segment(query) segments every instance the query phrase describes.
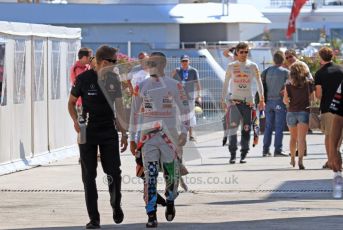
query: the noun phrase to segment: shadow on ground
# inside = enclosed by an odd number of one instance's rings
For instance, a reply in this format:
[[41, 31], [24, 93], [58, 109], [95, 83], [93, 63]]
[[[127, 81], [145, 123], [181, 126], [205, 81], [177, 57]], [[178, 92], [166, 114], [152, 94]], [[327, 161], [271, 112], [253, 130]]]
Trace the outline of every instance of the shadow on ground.
[[[160, 229], [219, 229], [233, 229], [256, 230], [262, 229], [283, 230], [309, 230], [307, 229], [316, 230], [323, 230], [321, 229], [330, 230], [334, 230], [341, 229], [343, 222], [343, 215], [336, 215], [332, 216], [320, 216], [312, 217], [294, 218], [274, 219], [270, 219], [247, 221], [241, 221], [210, 223], [182, 223], [178, 222], [170, 223], [160, 223], [158, 227]], [[107, 225], [103, 225], [101, 229], [141, 229], [145, 228], [145, 223], [139, 223], [137, 224]], [[43, 229], [48, 230], [70, 230], [83, 229], [83, 226], [66, 226], [64, 227], [55, 227], [33, 228], [24, 228], [30, 230], [39, 230]]]
[[[246, 191], [247, 192], [260, 193], [264, 193], [268, 194], [264, 199], [244, 200], [231, 200], [216, 202], [211, 202], [206, 204], [213, 205], [230, 205], [253, 204], [268, 203], [273, 202], [284, 201], [288, 201], [299, 202], [300, 206], [304, 200], [333, 200], [332, 195], [332, 180], [296, 180], [292, 181], [286, 181], [276, 188], [271, 190], [267, 189], [268, 190], [262, 189], [258, 190]], [[327, 207], [319, 207], [317, 208], [313, 208], [312, 210], [320, 211], [325, 210], [331, 210]], [[343, 204], [341, 209], [338, 210], [343, 212]], [[284, 211], [282, 207], [279, 211]], [[336, 202], [341, 202], [340, 200]]]

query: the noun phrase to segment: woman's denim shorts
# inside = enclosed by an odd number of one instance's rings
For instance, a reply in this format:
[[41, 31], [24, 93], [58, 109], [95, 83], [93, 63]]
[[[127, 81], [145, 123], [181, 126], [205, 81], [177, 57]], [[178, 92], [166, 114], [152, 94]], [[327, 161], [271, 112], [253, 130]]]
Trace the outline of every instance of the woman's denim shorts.
[[299, 123], [309, 124], [309, 112], [302, 111], [300, 112], [287, 112], [286, 118], [287, 124], [288, 126], [292, 127], [297, 126], [298, 122]]

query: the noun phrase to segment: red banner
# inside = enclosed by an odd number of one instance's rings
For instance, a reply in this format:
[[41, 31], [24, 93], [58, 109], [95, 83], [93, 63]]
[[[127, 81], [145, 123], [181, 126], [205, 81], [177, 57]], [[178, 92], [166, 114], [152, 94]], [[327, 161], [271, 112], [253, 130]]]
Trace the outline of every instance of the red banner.
[[292, 35], [296, 30], [295, 25], [296, 19], [300, 12], [300, 10], [306, 2], [308, 0], [294, 0], [289, 20], [287, 33], [286, 35], [288, 39], [290, 39]]

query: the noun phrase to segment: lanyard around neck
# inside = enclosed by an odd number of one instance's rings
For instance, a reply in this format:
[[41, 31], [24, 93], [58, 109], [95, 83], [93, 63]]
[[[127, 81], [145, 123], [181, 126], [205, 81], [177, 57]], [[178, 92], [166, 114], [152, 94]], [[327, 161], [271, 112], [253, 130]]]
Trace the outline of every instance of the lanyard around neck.
[[185, 70], [181, 68], [182, 74], [181, 78], [182, 76], [182, 81], [187, 81], [188, 79], [189, 73], [188, 69]]

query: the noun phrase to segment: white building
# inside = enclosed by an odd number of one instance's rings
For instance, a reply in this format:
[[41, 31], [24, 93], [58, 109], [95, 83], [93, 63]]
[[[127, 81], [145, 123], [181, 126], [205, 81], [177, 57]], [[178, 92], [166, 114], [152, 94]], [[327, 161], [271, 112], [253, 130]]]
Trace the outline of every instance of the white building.
[[[271, 41], [292, 41], [298, 43], [299, 45], [303, 44], [305, 45], [311, 42], [322, 42], [336, 40], [343, 40], [343, 26], [342, 22], [343, 6], [330, 5], [328, 1], [326, 5], [320, 4], [313, 8], [312, 6], [304, 6], [301, 10], [296, 22], [297, 32], [293, 36], [291, 40], [287, 40], [286, 35], [291, 8], [286, 7], [274, 8], [267, 8], [262, 11], [265, 16], [272, 22], [266, 27], [268, 31]], [[262, 33], [261, 35], [254, 39], [258, 40], [262, 39], [263, 35]]]
[[180, 42], [196, 42], [200, 41], [213, 42], [232, 40], [246, 40], [261, 33], [265, 24], [270, 22], [264, 15], [251, 5], [237, 4], [207, 3], [198, 3], [194, 4], [188, 3], [179, 4], [176, 0], [159, 1], [155, 0], [144, 1], [140, 4], [132, 4], [138, 1], [128, 0], [124, 1], [110, 1], [121, 4], [18, 4], [0, 3], [0, 20], [35, 23], [40, 23], [82, 28], [83, 45], [95, 48], [104, 43], [117, 46], [126, 52], [128, 40], [133, 43], [133, 55], [141, 50], [148, 50], [154, 48], [180, 48]]

